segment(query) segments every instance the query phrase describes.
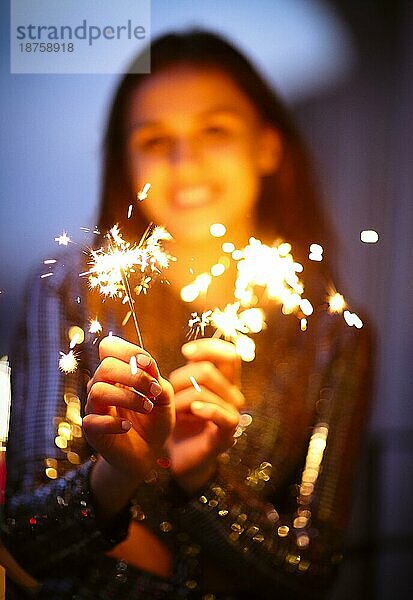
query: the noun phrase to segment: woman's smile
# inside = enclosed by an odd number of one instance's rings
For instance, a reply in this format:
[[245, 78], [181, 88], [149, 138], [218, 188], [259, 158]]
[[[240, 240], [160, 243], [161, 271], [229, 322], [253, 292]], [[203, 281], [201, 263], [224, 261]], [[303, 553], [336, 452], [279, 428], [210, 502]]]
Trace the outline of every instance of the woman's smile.
[[188, 209], [201, 207], [209, 204], [214, 201], [214, 195], [210, 186], [204, 185], [196, 185], [192, 186], [182, 187], [172, 190], [171, 199], [173, 205], [179, 208]]

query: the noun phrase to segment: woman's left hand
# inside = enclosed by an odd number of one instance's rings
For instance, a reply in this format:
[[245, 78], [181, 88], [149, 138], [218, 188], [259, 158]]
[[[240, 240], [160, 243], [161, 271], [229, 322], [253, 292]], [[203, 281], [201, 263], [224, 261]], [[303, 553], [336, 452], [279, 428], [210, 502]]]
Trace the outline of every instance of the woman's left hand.
[[174, 388], [177, 419], [175, 428], [168, 441], [168, 447], [171, 459], [171, 469], [177, 481], [187, 492], [192, 493], [204, 485], [214, 473], [218, 454], [233, 445], [233, 435], [239, 420], [239, 410], [245, 402], [244, 397], [239, 388], [240, 368], [240, 359], [231, 343], [219, 339], [205, 338], [190, 342], [182, 347], [182, 352], [188, 360], [188, 364], [172, 372], [169, 379]]

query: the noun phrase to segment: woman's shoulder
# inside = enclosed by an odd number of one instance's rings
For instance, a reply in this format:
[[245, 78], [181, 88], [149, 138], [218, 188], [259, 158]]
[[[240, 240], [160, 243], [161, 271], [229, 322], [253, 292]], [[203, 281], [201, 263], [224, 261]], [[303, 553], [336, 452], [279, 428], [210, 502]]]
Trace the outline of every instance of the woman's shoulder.
[[77, 248], [68, 248], [59, 252], [52, 258], [49, 257], [41, 261], [33, 267], [26, 280], [26, 289], [40, 288], [46, 290], [57, 290], [68, 285], [71, 287], [78, 287], [82, 280], [82, 275], [87, 269], [87, 258], [83, 252]]

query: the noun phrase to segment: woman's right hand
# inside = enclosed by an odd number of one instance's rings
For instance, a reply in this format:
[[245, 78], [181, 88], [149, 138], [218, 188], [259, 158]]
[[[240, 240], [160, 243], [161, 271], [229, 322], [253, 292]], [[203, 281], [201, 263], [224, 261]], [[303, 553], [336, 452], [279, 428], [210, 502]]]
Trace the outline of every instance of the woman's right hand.
[[239, 411], [246, 400], [239, 388], [241, 366], [240, 359], [233, 344], [224, 340], [211, 338], [205, 338], [192, 341], [183, 346], [182, 351], [188, 362], [170, 374], [170, 380], [174, 388], [177, 414], [177, 424], [167, 443], [171, 461], [171, 471], [176, 480], [187, 493], [192, 494], [206, 484], [216, 469], [217, 458], [220, 453], [233, 445], [234, 440], [233, 436], [240, 417]]
[[[100, 341], [99, 352], [101, 362], [88, 384], [88, 394], [83, 421], [83, 429], [87, 441], [112, 469], [121, 476], [137, 483], [143, 479], [161, 450], [175, 423], [175, 413], [173, 401], [173, 390], [171, 384], [161, 377], [156, 363], [152, 357], [142, 348], [115, 336], [109, 336]], [[134, 368], [130, 367], [132, 358]]]

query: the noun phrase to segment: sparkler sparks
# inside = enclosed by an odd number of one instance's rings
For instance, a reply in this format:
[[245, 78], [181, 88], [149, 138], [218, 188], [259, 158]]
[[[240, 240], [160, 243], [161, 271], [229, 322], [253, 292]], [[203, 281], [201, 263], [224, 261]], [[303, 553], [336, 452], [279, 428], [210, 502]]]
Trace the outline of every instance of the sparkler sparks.
[[188, 322], [190, 328], [190, 332], [188, 336], [190, 338], [196, 338], [199, 333], [204, 336], [205, 332], [205, 328], [210, 324], [210, 318], [213, 311], [209, 310], [200, 315], [195, 312], [191, 313], [191, 317]]
[[313, 261], [321, 262], [323, 259], [323, 248], [320, 244], [316, 244], [314, 243], [310, 245], [310, 249], [308, 258]]
[[377, 231], [373, 230], [364, 230], [360, 232], [360, 240], [365, 243], [373, 244], [378, 242], [379, 238], [379, 235]]
[[65, 230], [64, 229], [61, 235], [54, 238], [56, 242], [58, 242], [59, 245], [63, 245], [66, 246], [72, 241]]
[[118, 226], [114, 225], [107, 235], [109, 242], [106, 249], [102, 247], [97, 250], [91, 250], [90, 254], [92, 259], [90, 270], [80, 275], [87, 275], [91, 289], [97, 288], [101, 295], [113, 298], [117, 298], [129, 303], [130, 311], [133, 318], [140, 345], [144, 346], [142, 340], [135, 310], [130, 281], [137, 280], [133, 287], [134, 292], [138, 295], [142, 292], [146, 293], [152, 282], [173, 259], [161, 246], [162, 242], [172, 239], [168, 231], [163, 227], [151, 224], [138, 244], [132, 244], [124, 240]]
[[72, 326], [69, 330], [68, 335], [70, 342], [69, 348], [72, 349], [77, 345], [83, 343], [85, 337], [83, 329], [77, 326]]
[[[314, 313], [314, 308], [310, 300], [304, 297], [304, 285], [299, 276], [305, 270], [302, 264], [294, 260], [291, 244], [284, 242], [270, 247], [252, 236], [247, 246], [242, 249], [237, 249], [232, 242], [224, 242], [221, 249], [227, 254], [211, 267], [210, 273], [200, 274], [189, 284], [181, 289], [181, 298], [186, 302], [191, 302], [197, 299], [202, 292], [206, 294], [213, 277], [220, 276], [229, 266], [223, 259], [230, 261], [230, 256], [237, 264], [237, 273], [234, 290], [235, 302], [226, 306], [223, 310], [216, 308], [200, 314], [193, 312], [188, 322], [189, 330], [188, 338], [196, 338], [199, 334], [204, 335], [207, 325], [215, 328], [214, 337], [222, 337], [234, 343], [236, 350], [243, 360], [250, 361], [255, 358], [255, 343], [248, 335], [261, 331], [265, 326], [265, 318], [264, 311], [256, 306], [260, 304], [267, 305], [269, 301], [279, 304], [284, 315], [294, 314], [299, 320], [301, 332], [308, 329], [308, 318]], [[357, 315], [344, 310], [348, 306], [343, 296], [332, 288], [328, 298], [328, 309], [330, 313], [342, 313], [348, 326], [362, 327], [363, 323]], [[309, 260], [323, 261], [323, 247], [319, 244], [311, 244]]]
[[59, 367], [61, 371], [67, 374], [72, 373], [76, 371], [78, 366], [78, 360], [76, 354], [71, 349], [67, 354], [60, 352], [61, 357], [59, 360]]
[[151, 184], [150, 183], [146, 183], [143, 188], [142, 190], [137, 193], [137, 199], [138, 201], [142, 201], [147, 198], [148, 192], [151, 186]]
[[255, 342], [245, 334], [251, 333], [257, 333], [265, 327], [264, 314], [262, 310], [257, 308], [247, 309], [239, 312], [240, 306], [240, 301], [226, 306], [222, 311], [218, 308], [204, 312], [200, 315], [195, 312], [191, 314], [191, 318], [188, 323], [190, 330], [188, 337], [195, 338], [200, 333], [204, 336], [205, 328], [209, 325], [215, 328], [215, 332], [214, 337], [223, 337], [227, 340], [233, 342], [237, 352], [244, 361], [252, 361], [255, 357]]
[[102, 331], [102, 326], [100, 322], [99, 322], [97, 318], [93, 318], [95, 319], [90, 319], [89, 333], [96, 334], [101, 333]]
[[346, 307], [346, 302], [344, 298], [340, 293], [336, 292], [332, 292], [329, 296], [328, 298], [329, 312], [332, 313], [342, 313], [343, 311]]
[[[291, 251], [291, 245], [285, 242], [275, 246], [268, 246], [252, 236], [247, 246], [242, 249], [236, 249], [232, 243], [222, 244], [223, 251], [230, 252], [232, 259], [237, 262], [237, 272], [234, 291], [235, 302], [229, 304], [222, 310], [218, 308], [199, 314], [193, 312], [188, 323], [190, 330], [189, 337], [195, 337], [200, 333], [204, 336], [205, 328], [208, 324], [215, 328], [215, 337], [219, 336], [234, 343], [237, 352], [245, 362], [255, 359], [255, 344], [248, 334], [257, 333], [265, 327], [265, 318], [263, 310], [254, 306], [259, 302], [258, 293], [265, 302], [269, 300], [278, 302], [284, 314], [294, 313], [301, 319], [312, 314], [313, 308], [309, 300], [302, 297], [304, 286], [297, 274], [303, 271], [302, 265], [294, 260]], [[204, 273], [196, 277], [194, 281], [181, 290], [182, 300], [189, 302], [195, 300], [202, 291], [206, 292], [214, 276], [222, 275], [226, 268], [223, 263], [215, 263], [224, 267], [220, 269], [211, 268], [211, 274]], [[300, 327], [304, 329], [302, 322]]]

